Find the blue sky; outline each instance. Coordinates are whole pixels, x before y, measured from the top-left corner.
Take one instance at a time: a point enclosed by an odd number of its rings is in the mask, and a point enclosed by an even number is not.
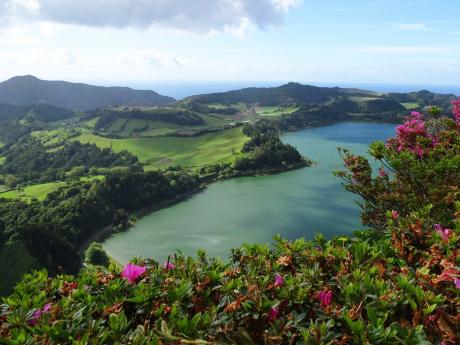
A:
[[[297,81],[324,84],[376,84],[459,85],[460,75],[460,25],[458,19],[460,1],[454,0],[322,0],[167,0],[109,0],[81,0],[73,2],[54,0],[0,0],[0,80],[14,75],[33,74],[45,79],[59,79],[106,84],[138,84],[207,81]]]

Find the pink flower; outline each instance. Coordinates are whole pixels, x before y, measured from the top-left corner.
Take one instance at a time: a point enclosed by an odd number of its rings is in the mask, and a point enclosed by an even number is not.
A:
[[[166,262],[164,262],[163,266],[166,270],[170,271],[168,270],[172,270],[175,269],[175,265],[172,263],[168,261]]]
[[[434,138],[429,134],[422,116],[419,112],[412,112],[410,116],[407,117],[405,122],[401,125],[396,127],[396,137],[389,140],[386,147],[393,148],[398,152],[406,150],[415,154],[420,158],[427,154],[434,145],[436,141],[436,138]],[[419,142],[419,138],[428,138],[432,141],[431,145],[420,146]]]
[[[284,284],[284,280],[282,276],[280,274],[276,273],[275,274],[275,281],[274,286],[276,287],[280,287]]]
[[[454,279],[454,283],[457,289],[460,289],[460,279],[456,278]]]
[[[398,211],[392,210],[391,213],[392,218],[395,220],[399,217],[399,215]]]
[[[137,278],[146,272],[146,268],[144,267],[129,263],[125,265],[121,275],[124,278],[130,282],[128,283],[134,283]]]
[[[276,320],[279,316],[279,311],[277,307],[272,307],[270,310],[270,311],[267,318],[269,322],[272,322]]]
[[[450,229],[444,229],[442,225],[438,224],[435,224],[434,227],[437,233],[441,236],[442,240],[446,242],[448,241],[450,236],[452,232],[452,230]]]
[[[380,168],[379,169],[379,176],[381,177],[385,177],[387,175],[383,167],[382,167]]]
[[[460,279],[456,278],[460,275],[460,271],[455,268],[450,268],[445,270],[439,275],[436,278],[432,279],[432,283],[436,285],[437,284],[444,282],[450,282],[454,283],[456,287],[460,287],[460,283],[456,282]]]
[[[333,296],[333,292],[331,291],[320,291],[317,296],[318,300],[320,301],[322,306],[325,307],[331,304]]]
[[[49,313],[51,311],[52,305],[51,303],[47,303],[42,309],[43,313]]]
[[[457,122],[460,122],[460,96],[458,100],[456,100],[452,101],[453,109],[453,113],[455,118]]]
[[[37,323],[45,313],[49,313],[51,311],[52,305],[51,303],[47,303],[44,307],[35,311],[34,312],[31,319],[30,318],[29,323],[33,326],[35,326]]]

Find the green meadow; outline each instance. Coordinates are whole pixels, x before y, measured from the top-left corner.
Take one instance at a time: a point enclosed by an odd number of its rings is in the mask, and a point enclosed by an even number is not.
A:
[[[266,106],[262,107],[257,107],[256,110],[257,115],[265,117],[275,117],[280,116],[284,114],[290,114],[298,110],[300,108],[298,107],[289,107],[269,106]]]
[[[141,162],[145,164],[147,170],[167,167],[173,165],[180,165],[184,167],[194,167],[206,164],[212,164],[226,162],[232,162],[240,151],[244,143],[248,138],[242,133],[242,129],[239,127],[193,137],[164,137],[142,138],[112,139],[92,134],[83,134],[73,139],[85,143],[93,143],[102,148],[112,148],[113,151],[118,152],[126,150],[136,155]]]
[[[9,190],[4,192],[0,192],[0,198],[13,199],[18,198],[27,201],[34,199],[38,199],[40,201],[44,200],[48,194],[55,191],[62,186],[66,185],[66,182],[62,181],[57,181],[53,182],[32,185],[21,188]],[[101,175],[95,176],[89,176],[80,178],[81,181],[87,181],[95,179],[102,179],[105,177]]]
[[[238,103],[228,104],[228,105],[220,103],[210,103],[207,105],[211,108],[217,109],[234,108],[240,110],[238,111],[243,111],[247,110],[248,106],[246,103],[240,102]]]
[[[413,102],[409,102],[405,103],[401,103],[401,105],[405,107],[405,108],[409,110],[416,109],[420,106],[419,103]]]
[[[212,127],[222,127],[228,124],[228,121],[220,117],[211,115],[200,114],[199,116],[206,122],[202,125],[194,126],[179,125],[171,122],[156,121],[132,118],[119,118],[107,129],[103,131],[106,133],[110,133],[125,137],[131,137],[135,135],[141,137],[146,137],[161,136],[173,133],[177,131],[192,131]],[[94,128],[95,122],[90,125]]]

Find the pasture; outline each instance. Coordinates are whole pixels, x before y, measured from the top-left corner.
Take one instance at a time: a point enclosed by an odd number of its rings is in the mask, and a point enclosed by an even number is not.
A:
[[[183,167],[194,167],[208,164],[212,164],[226,162],[232,162],[240,152],[243,145],[248,138],[242,133],[242,129],[239,127],[193,137],[164,137],[142,138],[112,139],[91,134],[84,134],[72,139],[85,143],[93,143],[102,148],[112,148],[113,151],[118,152],[126,150],[132,153],[138,157],[140,161],[146,165],[146,170],[165,168],[169,166],[180,165]]]

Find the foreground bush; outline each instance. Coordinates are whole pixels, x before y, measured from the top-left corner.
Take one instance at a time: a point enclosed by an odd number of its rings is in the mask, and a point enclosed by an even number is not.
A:
[[[386,145],[376,143],[372,148],[373,155],[385,165],[376,175],[365,158],[345,153],[346,171],[338,174],[348,183],[345,187],[363,197],[363,220],[379,231],[358,232],[354,238],[341,237],[327,241],[319,235],[313,242],[304,240],[288,241],[277,238],[275,246],[247,245],[232,251],[229,263],[209,258],[201,251],[195,259],[178,255],[162,264],[151,260],[137,259],[122,268],[112,265],[107,269],[85,270],[78,276],[58,276],[50,279],[45,271],[26,275],[0,309],[0,336],[9,344],[88,344],[398,344],[436,344],[451,345],[460,343],[460,213],[459,190],[460,148],[460,102],[454,104],[455,120],[448,119],[432,120],[432,131],[420,114],[413,114]]]

